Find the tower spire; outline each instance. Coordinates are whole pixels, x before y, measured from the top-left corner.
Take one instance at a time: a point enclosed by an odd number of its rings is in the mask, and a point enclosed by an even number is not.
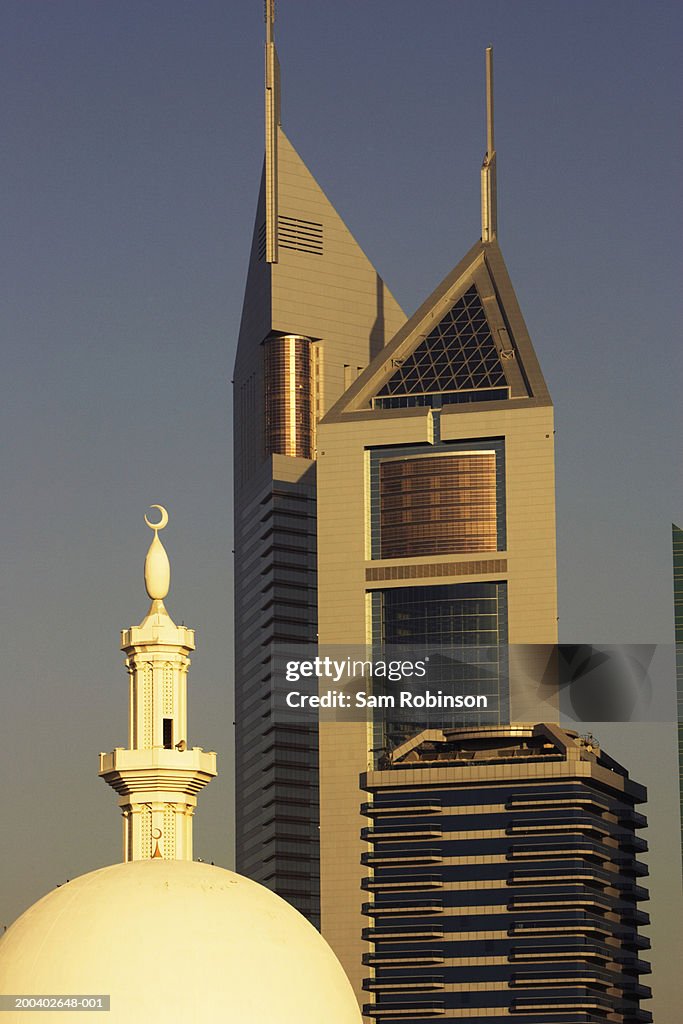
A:
[[[266,41],[265,46],[265,191],[266,263],[278,263],[278,131],[280,123],[280,68],[274,40],[275,0],[265,0]]]
[[[162,505],[152,505],[161,514],[158,522],[145,521],[155,534],[145,560],[145,586],[151,601],[150,609],[139,626],[121,632],[121,642],[130,679],[129,694],[129,746],[100,756],[100,776],[117,791],[123,818],[123,861],[147,859],[192,860],[192,819],[197,803],[196,795],[216,774],[216,754],[187,746],[187,679],[190,652],[195,649],[194,630],[174,624],[163,603],[170,587],[170,562],[158,534],[168,524],[168,514]]]
[[[497,237],[497,198],[496,175],[496,156],[494,138],[493,65],[493,48],[489,46],[486,50],[486,121],[487,149],[483,162],[481,172],[482,242],[489,242]]]

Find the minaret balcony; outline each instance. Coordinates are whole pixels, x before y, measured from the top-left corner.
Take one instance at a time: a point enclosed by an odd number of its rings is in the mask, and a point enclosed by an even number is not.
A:
[[[217,775],[216,752],[207,752],[198,747],[182,751],[156,748],[133,750],[118,747],[112,753],[101,753],[99,775],[121,795],[139,791],[177,791],[190,795],[196,794]]]

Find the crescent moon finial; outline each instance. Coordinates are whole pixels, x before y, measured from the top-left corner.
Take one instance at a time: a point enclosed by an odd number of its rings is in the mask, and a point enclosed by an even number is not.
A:
[[[160,518],[157,523],[151,522],[146,514],[144,518],[145,522],[154,532],[154,536],[146,556],[144,569],[145,585],[148,595],[153,600],[163,600],[168,593],[170,585],[170,565],[168,557],[163,545],[158,536],[158,532],[166,527],[169,518],[166,509],[162,506],[157,504],[149,507],[159,510]]]
[[[167,510],[162,506],[154,503],[150,508],[159,510],[161,518],[158,523],[151,523],[146,515],[144,516],[145,522],[148,527],[156,532],[165,528],[168,524],[169,518]]]

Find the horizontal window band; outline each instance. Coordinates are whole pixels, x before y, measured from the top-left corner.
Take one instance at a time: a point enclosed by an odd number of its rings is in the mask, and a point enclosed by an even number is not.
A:
[[[367,568],[365,577],[367,582],[374,582],[394,580],[443,577],[498,573],[507,571],[507,559],[495,559],[493,560],[475,560],[463,562],[402,565],[394,566],[386,566]]]

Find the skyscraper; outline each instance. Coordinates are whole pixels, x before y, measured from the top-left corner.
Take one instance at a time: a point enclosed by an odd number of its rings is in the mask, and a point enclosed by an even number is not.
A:
[[[650,968],[639,956],[650,944],[637,931],[649,918],[636,907],[648,894],[638,882],[647,869],[636,857],[648,847],[635,833],[646,821],[635,808],[647,798],[644,789],[590,737],[582,737],[551,724],[426,730],[395,749],[383,769],[367,772],[362,783],[371,796],[365,810],[373,823],[363,832],[371,847],[363,859],[371,874],[364,882],[371,953],[366,955],[367,1014],[374,1020],[422,1022],[440,1017],[496,1024],[519,1014],[530,1024],[578,1024],[601,1020],[635,1024],[653,1019],[638,1003],[651,992],[638,978]]]
[[[274,12],[272,0],[266,4],[265,159],[257,206],[234,374],[235,516],[235,589],[236,821],[238,870],[282,894],[313,922],[319,924],[318,839],[318,740],[315,725],[279,725],[272,714],[270,645],[277,642],[315,642],[317,636],[316,497],[317,424],[405,320],[403,313],[286,136],[280,124],[280,75],[273,35]]]
[[[535,721],[539,708],[508,688],[511,669],[504,656],[522,644],[553,644],[557,638],[553,412],[550,397],[498,245],[491,50],[487,52],[487,148],[481,172],[482,236],[323,418],[318,427],[318,609],[320,644],[484,645],[495,654],[494,663],[486,666],[498,698],[499,721]],[[373,752],[385,745],[375,723],[320,724],[322,928],[360,993],[362,955],[368,951],[359,929],[366,843],[359,839],[357,773],[373,767]]]
[[[618,823],[645,794],[606,754],[577,737],[538,723],[544,649],[557,642],[553,412],[551,400],[498,244],[492,53],[487,51],[486,153],[481,171],[482,235],[410,318],[405,317],[283,134],[279,121],[279,74],[273,39],[273,4],[266,5],[266,157],[252,245],[235,374],[236,746],[238,868],[284,895],[320,926],[343,964],[362,1003],[375,938],[363,915],[401,912],[396,903],[367,906],[374,844],[381,857],[387,851],[370,817],[389,789],[417,792],[432,773],[415,767],[426,749],[421,724],[384,716],[365,721],[285,722],[274,713],[273,644],[317,641],[324,647],[401,645],[487,648],[486,683],[496,695],[496,714],[489,729],[469,727],[470,740],[443,731],[446,760],[462,745],[490,752],[488,781],[511,792],[519,779],[535,779],[551,801],[544,779],[562,772],[577,807],[585,787],[601,789],[599,823],[562,819],[563,795],[553,828],[576,828],[578,888],[552,894],[560,902],[601,890],[587,912],[614,922],[596,945],[631,941],[638,921],[633,851],[642,848]],[[595,953],[606,970],[591,975],[588,986],[621,984],[618,1006],[629,1008],[642,993],[612,948]],[[466,807],[479,778],[457,765],[458,785],[441,800]],[[468,880],[474,907],[502,880],[476,871]],[[525,667],[533,686],[521,688],[517,651],[523,644],[539,649],[539,664]],[[489,858],[478,822],[467,842],[465,858]],[[434,863],[452,854],[437,848],[438,823],[430,823]],[[407,763],[378,761],[412,743]],[[607,847],[618,859],[618,871],[602,876]],[[403,920],[403,953],[420,956]],[[540,876],[555,870],[556,835]],[[374,799],[361,813],[360,775]],[[415,827],[410,815],[389,824],[398,832]],[[391,964],[418,984],[413,963]],[[385,988],[377,1018],[393,1016]],[[495,1005],[507,1016],[511,1003],[508,991]],[[395,884],[413,886],[396,865]],[[573,947],[565,951],[582,970],[584,962]],[[598,1019],[580,1009],[575,1021]],[[456,1016],[468,1019],[464,999]],[[469,987],[492,980],[486,972]],[[508,987],[509,974],[493,980]],[[637,814],[626,828],[643,824]]]

